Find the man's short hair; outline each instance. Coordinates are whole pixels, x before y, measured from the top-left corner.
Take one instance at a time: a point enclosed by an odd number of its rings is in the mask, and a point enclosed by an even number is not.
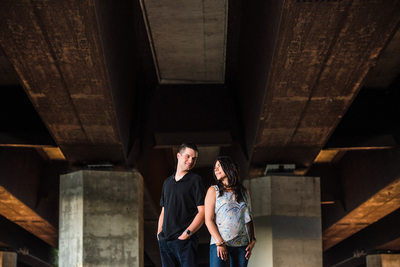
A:
[[[198,152],[198,150],[197,146],[193,143],[183,143],[179,146],[178,151],[180,153],[181,153],[187,148],[189,148],[197,152]]]

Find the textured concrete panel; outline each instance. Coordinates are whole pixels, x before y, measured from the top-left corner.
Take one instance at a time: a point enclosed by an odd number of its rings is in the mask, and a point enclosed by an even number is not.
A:
[[[148,34],[152,45],[155,64],[157,68],[160,83],[178,83],[176,82],[195,83],[203,82],[224,83],[225,67],[226,29],[227,25],[228,1],[201,0],[189,0],[183,1],[179,0],[171,1],[142,0],[141,2],[145,18],[146,18]]]
[[[251,195],[257,243],[252,258],[249,263],[249,266],[265,266],[284,267],[288,266],[307,267],[318,267],[322,266],[322,236],[320,202],[320,185],[319,178],[313,177],[279,176],[268,176],[253,179],[246,181],[245,185],[248,189]]]
[[[60,215],[60,266],[143,266],[143,183],[141,175],[137,172],[81,171],[61,176]]]
[[[273,267],[273,232],[270,218],[271,217],[267,216],[254,217],[255,232],[257,240],[256,245],[253,250],[252,255],[249,262],[249,267]]]
[[[83,238],[83,179],[83,172],[75,172],[70,174],[61,176],[60,185],[60,200],[59,223],[59,267],[76,266],[83,266]]]
[[[17,267],[17,253],[13,252],[8,252],[0,251],[0,267]]]
[[[382,267],[382,262],[381,255],[367,255],[366,257],[366,261],[367,267]]]
[[[322,248],[321,239],[276,239],[274,238],[273,242],[274,252],[273,250],[274,257],[273,261],[274,267],[286,267],[290,266],[299,267],[322,267]]]
[[[285,176],[267,176],[261,178],[246,180],[244,183],[250,193],[252,202],[252,209],[254,216],[276,215],[291,216],[312,216],[321,217],[320,198],[320,187],[319,178],[311,177]]]
[[[322,236],[321,221],[321,217],[311,217],[289,216],[271,216],[270,221],[271,219],[274,231],[274,239],[316,239],[321,240]]]
[[[245,180],[243,185],[247,188],[251,198],[252,212],[255,217],[272,215],[271,214],[271,181],[270,177],[263,177],[261,178]]]
[[[379,254],[375,255],[367,255],[366,258],[366,266],[369,267],[396,267],[400,266],[400,255],[398,254],[392,254],[394,255],[388,254]]]
[[[320,195],[320,187],[319,178],[311,177],[283,176],[271,176],[271,185],[272,213],[273,215],[296,216],[314,216],[319,217],[321,216]]]

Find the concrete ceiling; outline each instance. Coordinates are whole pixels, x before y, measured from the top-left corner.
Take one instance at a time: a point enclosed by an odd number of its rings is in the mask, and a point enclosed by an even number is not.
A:
[[[398,194],[400,128],[398,124],[400,88],[400,1],[377,2],[369,1],[182,1],[89,1],[21,2],[3,0],[0,15],[0,116],[0,185],[13,201],[47,224],[53,245],[57,226],[57,183],[59,174],[82,168],[105,166],[118,170],[140,169],[145,181],[145,237],[146,266],[158,266],[160,262],[157,245],[153,238],[157,223],[159,197],[163,180],[174,171],[176,148],[182,141],[192,141],[199,144],[201,153],[196,171],[202,175],[208,184],[211,180],[212,161],[217,154],[231,155],[239,164],[243,177],[249,178],[263,175],[267,164],[296,163],[295,174],[321,177],[322,207],[325,250],[324,257],[325,265],[330,266],[344,259],[368,239],[373,231],[390,230],[390,235],[375,239],[369,249],[397,249],[400,234],[393,225],[400,223],[400,217],[393,214],[399,209]],[[39,228],[28,234],[14,225],[9,206],[3,205],[1,223],[21,240],[30,239],[32,246],[45,250],[49,248]],[[0,243],[10,247],[20,247],[0,226]],[[208,238],[205,230],[200,245],[201,262],[206,266]],[[27,216],[22,228],[34,229]],[[34,252],[46,259],[42,252]]]
[[[141,0],[141,4],[147,28],[148,35],[152,49],[154,62],[160,84],[179,83],[224,83],[225,75],[225,57],[227,34],[228,1],[198,0],[188,0],[184,1],[180,0],[170,1]]]

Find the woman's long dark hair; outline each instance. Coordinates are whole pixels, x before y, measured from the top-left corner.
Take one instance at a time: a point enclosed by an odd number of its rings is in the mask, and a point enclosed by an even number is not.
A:
[[[217,162],[219,162],[221,166],[222,169],[226,175],[228,179],[228,188],[233,190],[236,198],[236,200],[239,204],[244,198],[243,197],[243,193],[245,189],[240,180],[239,174],[239,170],[237,166],[232,160],[230,157],[226,156],[218,156],[214,163],[214,169]],[[215,175],[215,171],[213,171],[214,178],[217,186],[218,186],[220,194],[221,197],[227,189],[221,180],[220,182]]]

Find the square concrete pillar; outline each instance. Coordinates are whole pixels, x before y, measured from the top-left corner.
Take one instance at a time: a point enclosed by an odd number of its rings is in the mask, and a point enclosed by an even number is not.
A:
[[[320,194],[320,183],[319,178],[313,177],[283,176],[266,176],[245,181],[245,186],[249,191],[252,203],[252,210],[254,219],[257,242],[251,258],[249,262],[249,267],[286,267],[290,266],[299,267],[320,267],[323,265],[322,260],[322,238],[321,217]]]
[[[61,176],[60,189],[59,246],[59,267],[91,267],[95,266],[108,267],[114,266],[123,267],[142,267],[144,263],[143,224],[143,179],[139,172],[95,171],[83,170]]]
[[[379,254],[375,255],[367,255],[366,258],[366,266],[369,267],[396,267],[400,266],[400,254]]]
[[[0,251],[0,267],[17,267],[17,253],[13,252]]]

